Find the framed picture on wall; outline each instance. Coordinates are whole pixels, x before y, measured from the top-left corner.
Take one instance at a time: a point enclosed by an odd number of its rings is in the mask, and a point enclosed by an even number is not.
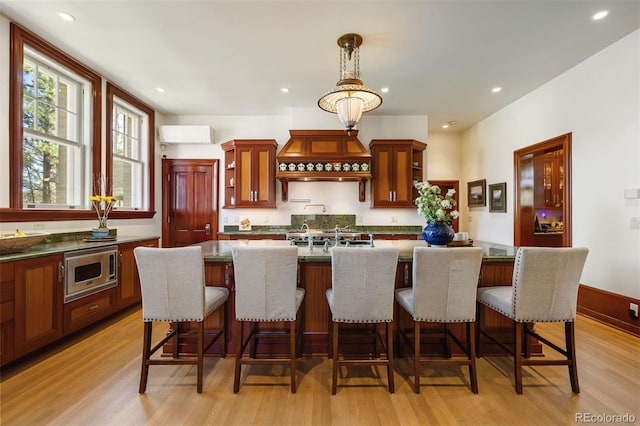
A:
[[[506,212],[506,182],[502,182],[504,183],[491,184],[488,191],[489,199],[489,212]]]
[[[471,207],[486,206],[486,179],[476,180],[477,181],[468,182],[468,206]]]

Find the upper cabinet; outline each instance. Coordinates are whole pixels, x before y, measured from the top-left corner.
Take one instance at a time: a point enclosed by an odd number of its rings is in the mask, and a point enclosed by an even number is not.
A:
[[[413,140],[389,140],[373,139],[369,145],[372,157],[372,170],[371,197],[372,207],[379,208],[415,208],[413,201],[417,196],[417,192],[414,187],[414,181],[423,181],[423,152],[428,146],[424,143]]]
[[[225,200],[223,208],[276,208],[275,192],[275,155],[277,144],[276,140],[243,140],[235,139],[221,145],[225,153],[224,157],[225,177]]]
[[[564,178],[564,159],[563,150],[561,149],[535,156],[534,163],[534,201],[535,207],[562,208],[564,201],[564,190],[563,186]]]

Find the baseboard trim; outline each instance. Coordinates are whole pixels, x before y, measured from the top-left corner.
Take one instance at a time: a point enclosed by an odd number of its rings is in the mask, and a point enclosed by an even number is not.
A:
[[[633,335],[640,338],[640,319],[633,319],[629,316],[628,309],[630,303],[640,304],[640,300],[581,284],[579,288],[578,297],[577,312],[592,319]]]

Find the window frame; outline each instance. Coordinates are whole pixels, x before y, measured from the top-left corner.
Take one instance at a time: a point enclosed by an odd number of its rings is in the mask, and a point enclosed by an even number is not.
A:
[[[106,138],[106,175],[109,182],[113,182],[113,122],[114,96],[147,114],[148,119],[147,128],[148,135],[147,148],[148,156],[146,164],[148,178],[146,184],[146,188],[141,188],[142,191],[148,191],[148,203],[147,210],[119,209],[113,209],[109,216],[115,218],[138,217],[145,218],[152,217],[154,213],[153,208],[155,204],[154,191],[155,128],[155,114],[154,110],[141,101],[110,82],[106,83],[106,121],[107,125]],[[148,212],[153,214],[147,217]]]
[[[61,221],[83,220],[96,219],[95,213],[88,205],[86,209],[24,209],[22,198],[23,140],[23,83],[22,74],[25,45],[52,60],[66,67],[91,82],[91,107],[92,113],[90,118],[91,150],[92,154],[86,164],[91,170],[90,174],[103,173],[110,175],[110,150],[107,151],[106,164],[106,171],[102,169],[102,77],[98,74],[36,35],[14,23],[10,23],[9,96],[9,208],[0,208],[0,222]],[[154,141],[155,131],[154,110],[149,113],[151,130],[149,134],[149,205],[146,210],[135,210],[111,211],[110,218],[117,219],[135,219],[152,218],[155,214],[154,187]],[[111,140],[110,123],[107,127],[107,138]],[[134,101],[139,101],[127,94]],[[107,116],[112,113],[107,109]]]

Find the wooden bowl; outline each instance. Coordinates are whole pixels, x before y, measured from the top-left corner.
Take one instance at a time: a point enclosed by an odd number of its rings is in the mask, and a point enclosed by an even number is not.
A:
[[[42,241],[47,237],[48,233],[38,233],[34,232],[32,233],[28,233],[24,236],[16,236],[13,234],[5,234],[0,236],[0,254],[4,254],[15,253],[25,251]]]

